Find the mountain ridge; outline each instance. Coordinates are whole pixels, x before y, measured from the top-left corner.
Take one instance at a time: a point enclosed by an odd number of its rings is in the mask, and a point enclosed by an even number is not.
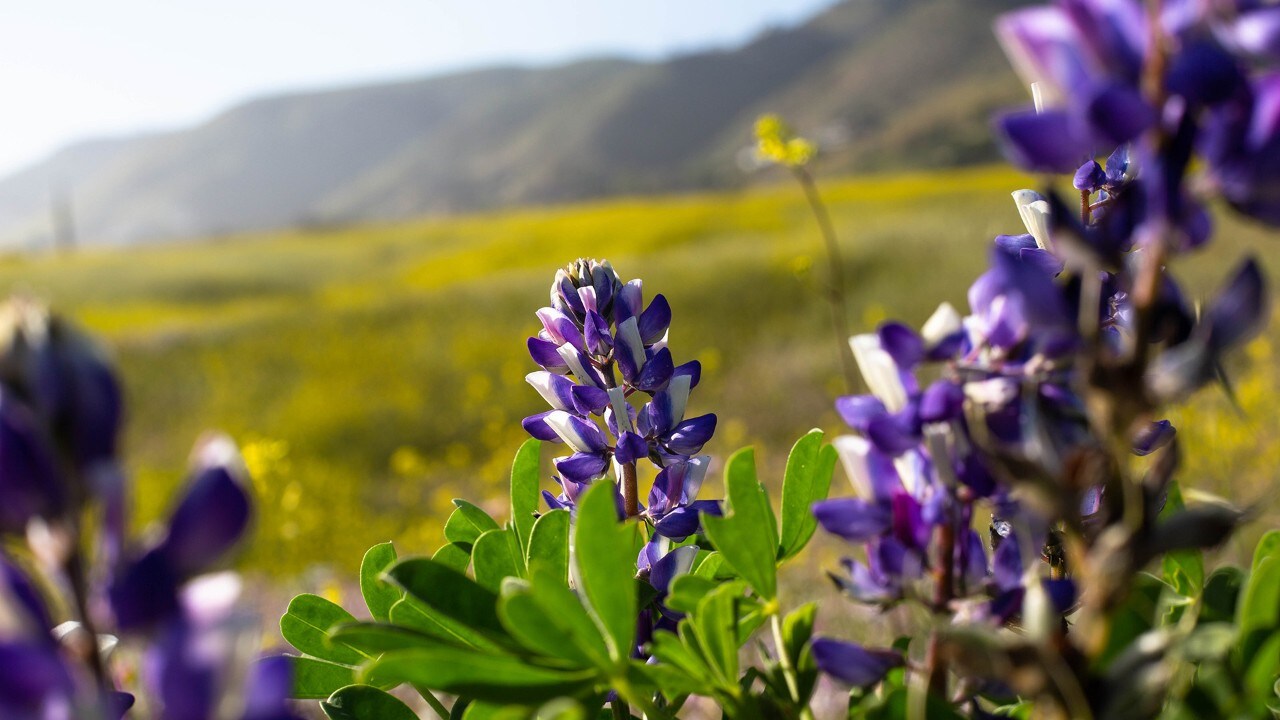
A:
[[[308,225],[344,224],[607,196],[730,187],[754,182],[738,165],[758,113],[779,111],[801,131],[824,141],[819,172],[958,165],[995,158],[986,124],[991,110],[1024,97],[989,31],[993,16],[1017,4],[1012,0],[845,0],[798,26],[767,31],[740,47],[687,54],[659,61],[596,57],[550,67],[497,66],[428,77],[255,97],[190,128],[134,137],[92,140],[66,147],[43,161],[0,180],[0,247],[36,247],[53,242],[56,213],[65,212],[83,244],[131,244]]]

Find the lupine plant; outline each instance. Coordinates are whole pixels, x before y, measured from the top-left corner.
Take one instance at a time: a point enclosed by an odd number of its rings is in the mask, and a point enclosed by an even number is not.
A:
[[[167,521],[145,544],[131,543],[125,534],[126,483],[116,451],[123,407],[117,377],[101,351],[88,338],[35,302],[17,298],[0,309],[0,579],[0,717],[31,719],[151,717],[177,719],[285,720],[296,717],[287,704],[293,681],[288,662],[272,658],[251,665],[257,646],[257,621],[235,607],[241,586],[234,573],[214,572],[248,527],[252,510],[243,465],[231,440],[213,434],[196,444],[188,487]]]
[[[1204,304],[1193,303],[1170,272],[1170,262],[1211,246],[1210,196],[1262,223],[1280,224],[1280,7],[1245,0],[1061,0],[1001,16],[996,33],[1033,89],[1033,105],[997,117],[996,134],[1014,163],[1045,175],[1042,188],[1012,193],[1022,232],[994,238],[988,270],[969,287],[967,315],[944,302],[919,330],[894,321],[848,339],[849,354],[869,392],[834,401],[850,432],[828,443],[818,429],[805,434],[790,451],[774,505],[748,448],[723,460],[724,500],[699,497],[715,459],[700,452],[715,433],[716,415],[688,412],[702,366],[676,362],[667,341],[673,310],[661,294],[645,305],[640,280],[624,281],[607,261],[577,260],[556,273],[527,349],[537,368],[525,378],[550,408],[523,420],[529,435],[512,464],[508,510],[501,519],[460,498],[444,527],[445,543],[429,556],[401,558],[390,541],[367,550],[358,577],[364,607],[352,611],[314,594],[294,597],[280,621],[280,633],[296,652],[252,663],[255,624],[237,609],[238,580],[216,570],[250,524],[251,504],[243,466],[229,440],[214,436],[197,444],[189,486],[163,525],[141,541],[128,541],[124,474],[116,457],[121,395],[113,371],[90,341],[31,302],[11,303],[0,327],[0,716],[22,718],[123,717],[280,719],[295,717],[284,697],[314,700],[334,720],[412,720],[423,703],[440,718],[670,718],[708,701],[734,718],[811,718],[821,689],[840,686],[841,714],[853,718],[1048,717],[1275,717],[1280,709],[1280,530],[1263,535],[1249,568],[1209,567],[1205,555],[1251,517],[1251,509],[1195,492],[1179,471],[1182,442],[1164,412],[1207,385],[1230,389],[1227,355],[1265,328],[1269,295],[1259,262],[1246,258]],[[917,630],[883,648],[849,636],[816,635],[818,606],[783,607],[778,569],[802,552],[819,526],[852,549],[830,577],[852,601],[884,614],[913,609]],[[839,279],[838,246],[806,166],[816,149],[770,118],[759,126],[762,154],[793,169],[817,213]],[[837,463],[853,492],[827,499]],[[843,335],[843,297],[834,292],[833,319]]]

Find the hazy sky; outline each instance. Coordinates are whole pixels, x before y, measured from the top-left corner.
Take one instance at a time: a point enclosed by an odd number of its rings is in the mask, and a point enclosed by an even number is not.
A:
[[[278,91],[418,75],[502,61],[546,63],[592,54],[614,53],[651,58],[691,49],[737,44],[769,26],[795,24],[834,0],[364,0],[0,0],[0,176],[69,142],[87,137],[184,126],[201,120],[244,98]]]

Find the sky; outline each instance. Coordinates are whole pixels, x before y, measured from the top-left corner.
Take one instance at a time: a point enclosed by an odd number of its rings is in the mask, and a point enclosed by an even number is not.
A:
[[[277,92],[419,76],[496,63],[549,64],[604,53],[654,59],[693,50],[737,45],[769,27],[793,25],[832,4],[834,0],[363,0],[2,0],[0,14],[0,177],[75,140],[183,127],[195,124],[242,100]]]

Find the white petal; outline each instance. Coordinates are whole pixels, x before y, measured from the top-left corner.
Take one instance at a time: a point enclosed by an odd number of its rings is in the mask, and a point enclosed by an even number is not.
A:
[[[569,410],[555,391],[551,379],[554,375],[546,371],[535,371],[526,375],[526,380],[542,397],[549,405],[558,410]]]
[[[638,330],[638,323],[637,318],[632,316],[617,326],[617,341],[615,345],[615,352],[618,348],[630,353],[634,365],[638,370],[643,368],[646,359],[644,351],[644,345]]]
[[[873,394],[883,402],[889,412],[898,412],[905,407],[907,398],[897,365],[889,354],[883,349],[878,335],[873,333],[855,335],[849,340],[855,359],[868,386]]]
[[[936,345],[946,338],[959,332],[963,329],[962,318],[954,307],[946,302],[942,302],[922,327],[921,332],[922,337],[928,347]]]
[[[580,361],[580,357],[577,350],[567,343],[557,346],[557,352],[565,362],[574,376],[582,382],[589,382],[594,385],[598,384],[595,379],[594,375],[588,373]]]
[[[625,399],[625,390],[620,387],[614,387],[607,390],[613,414],[615,424],[620,432],[627,432],[633,430],[630,419],[630,414],[628,411],[628,405]]]
[[[1048,226],[1050,211],[1049,205],[1042,195],[1032,190],[1023,189],[1011,193],[1026,228],[1041,249],[1050,249],[1049,232]]]
[[[867,439],[853,435],[844,435],[833,438],[832,445],[836,450],[854,491],[855,496],[864,499],[871,499],[874,495],[871,475],[867,460],[872,445]]]
[[[576,430],[571,422],[569,413],[557,410],[546,415],[544,420],[565,443],[577,452],[589,452],[589,447],[585,440]]]
[[[673,426],[681,420],[684,416],[690,391],[691,377],[687,375],[680,375],[671,377],[667,388],[667,392],[671,400],[671,406],[670,415],[667,420],[669,426]]]

